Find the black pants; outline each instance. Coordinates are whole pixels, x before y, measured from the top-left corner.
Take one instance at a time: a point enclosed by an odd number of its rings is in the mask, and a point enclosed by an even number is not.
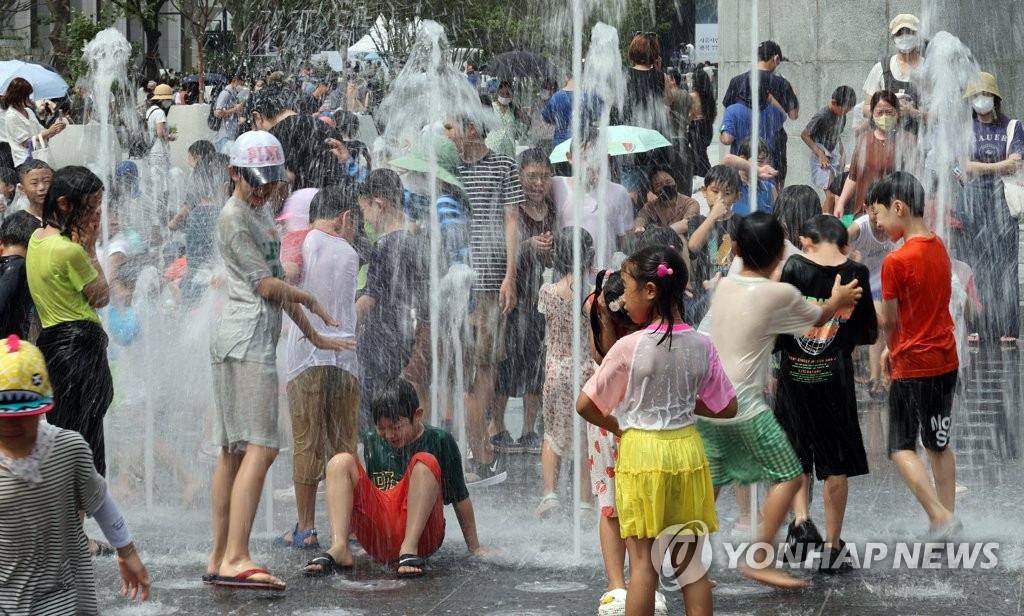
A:
[[[100,325],[90,321],[71,321],[43,329],[37,343],[44,356],[54,394],[55,407],[47,415],[47,421],[54,426],[79,432],[92,449],[95,469],[104,476],[106,469],[103,423],[106,412],[113,399],[113,382],[107,359],[108,338]]]

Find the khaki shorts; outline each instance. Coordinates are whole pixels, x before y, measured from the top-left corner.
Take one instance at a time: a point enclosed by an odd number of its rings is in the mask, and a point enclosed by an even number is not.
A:
[[[498,302],[498,291],[474,291],[473,296],[475,304],[475,310],[469,317],[472,328],[472,343],[469,347],[472,351],[469,364],[474,367],[494,366],[505,359],[506,319],[502,312]]]
[[[346,452],[356,455],[360,390],[357,378],[345,370],[332,366],[314,366],[305,370],[287,384],[288,403],[292,424],[294,448],[293,455],[293,482],[306,485],[317,485],[324,476],[326,460],[338,453]]]
[[[275,365],[227,359],[212,365],[214,399],[217,411],[217,418],[214,433],[215,444],[228,449],[230,453],[244,453],[247,443],[276,450],[279,446],[278,427],[278,377]]]

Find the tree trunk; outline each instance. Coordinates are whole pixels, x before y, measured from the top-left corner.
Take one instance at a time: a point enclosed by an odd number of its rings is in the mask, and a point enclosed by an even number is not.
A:
[[[204,79],[205,71],[204,48],[204,32],[200,32],[196,38],[198,67],[198,102],[201,104],[205,102],[205,84]]]
[[[143,70],[145,75],[148,79],[155,80],[158,76],[162,62],[160,57],[159,44],[162,33],[159,28],[159,24],[155,22],[151,24],[143,24],[146,46]]]
[[[49,38],[52,49],[52,64],[59,73],[64,74],[68,68],[65,61],[67,54],[67,30],[70,23],[71,12],[69,0],[47,0],[47,4],[52,20]]]

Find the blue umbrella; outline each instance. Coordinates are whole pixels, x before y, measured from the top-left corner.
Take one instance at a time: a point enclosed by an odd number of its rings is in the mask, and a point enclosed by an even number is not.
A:
[[[67,95],[68,85],[60,75],[41,64],[29,63],[17,60],[0,61],[0,91],[5,93],[11,81],[15,78],[20,77],[27,80],[33,86],[33,98],[37,100],[60,98]]]
[[[381,56],[375,52],[368,52],[363,58],[364,61],[376,61],[381,60]]]

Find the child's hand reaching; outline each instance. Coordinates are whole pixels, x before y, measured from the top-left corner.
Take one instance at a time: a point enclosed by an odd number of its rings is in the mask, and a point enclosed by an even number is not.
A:
[[[859,287],[859,282],[856,278],[844,286],[841,282],[841,277],[837,274],[833,287],[831,297],[837,301],[840,307],[854,306],[859,301],[863,294],[863,289]]]
[[[149,600],[150,582],[148,573],[132,543],[127,546],[118,550],[117,562],[122,578],[122,594],[132,600],[138,598],[142,601]]]

